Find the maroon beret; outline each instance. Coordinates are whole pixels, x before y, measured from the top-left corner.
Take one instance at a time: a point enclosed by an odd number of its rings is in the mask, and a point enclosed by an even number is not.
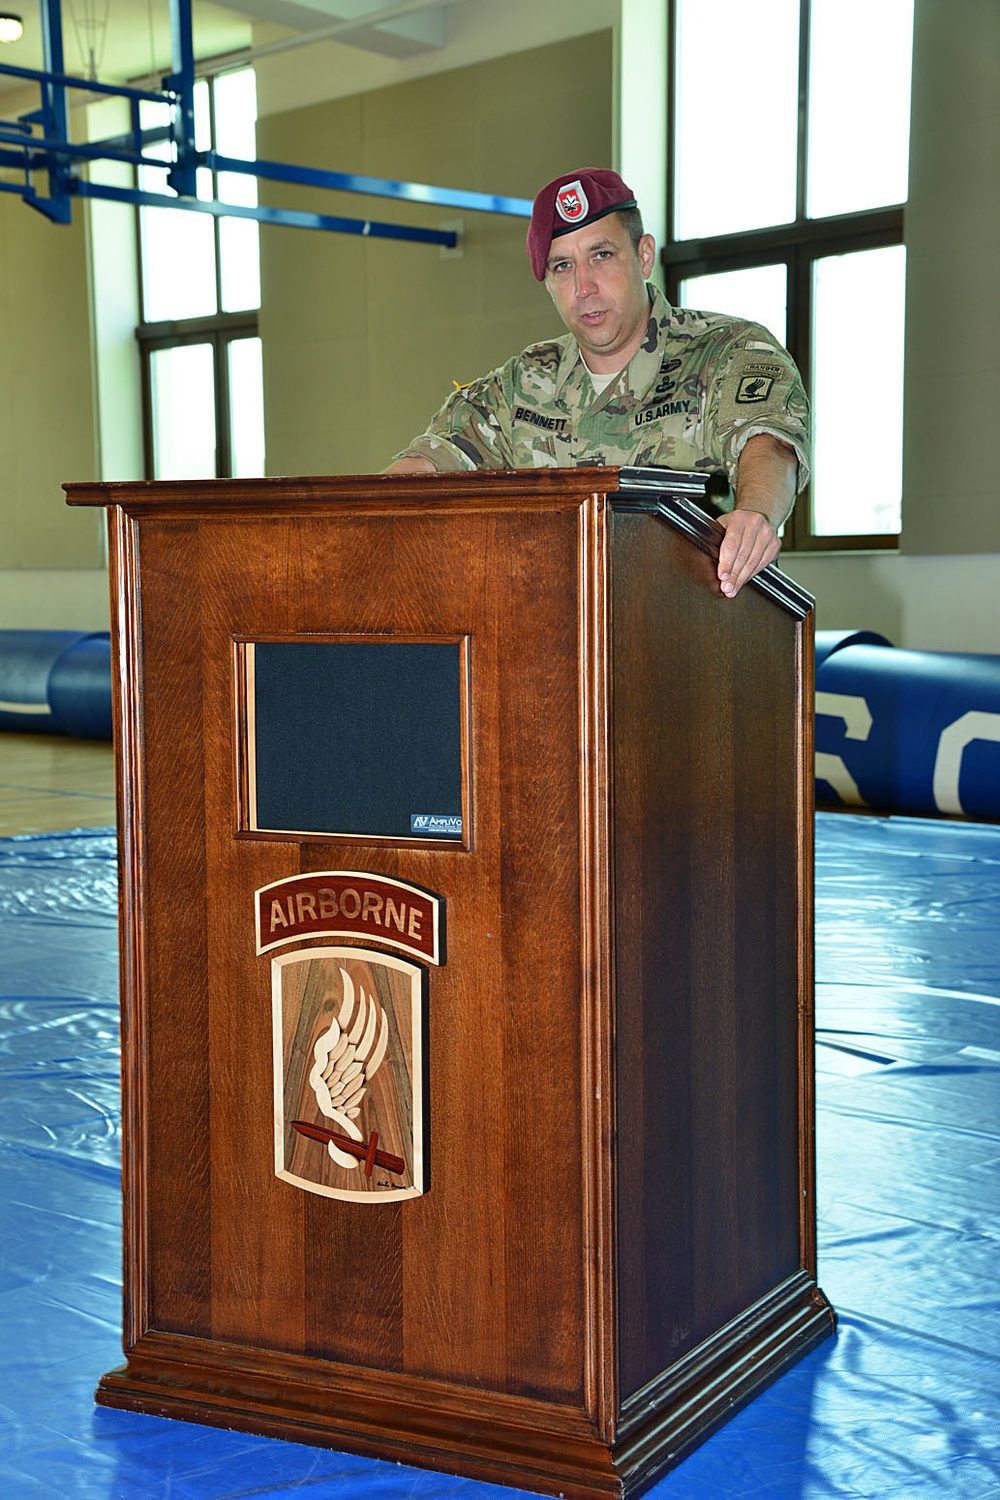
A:
[[[619,174],[609,169],[577,170],[560,176],[542,188],[535,198],[525,245],[536,280],[544,281],[546,264],[553,239],[591,223],[615,211],[636,208],[636,199]]]

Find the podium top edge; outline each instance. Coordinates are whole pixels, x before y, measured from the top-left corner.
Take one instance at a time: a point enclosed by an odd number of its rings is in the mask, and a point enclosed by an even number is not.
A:
[[[722,491],[715,472],[596,465],[567,468],[468,471],[430,474],[377,474],[229,479],[134,481],[95,481],[63,484],[68,505],[116,509],[132,514],[182,514],[237,515],[245,509],[273,505],[276,513],[301,507],[315,511],[349,502],[379,510],[398,505],[403,512],[423,507],[466,507],[480,499],[492,507],[513,500],[547,506],[577,506],[589,496],[602,496],[612,509],[649,513],[684,533],[697,547],[717,558],[721,534],[713,519],[713,495]],[[802,620],[815,608],[812,597],[772,564],[750,581],[750,586]]]
[[[675,492],[671,493],[666,485],[657,490],[624,489],[607,497],[613,510],[650,515],[668,524],[716,562],[721,545],[721,529],[710,514],[697,503],[698,498]],[[772,563],[751,579],[746,586],[762,594],[797,618],[803,620],[812,614],[815,604],[814,597]]]
[[[706,493],[713,476],[695,471],[589,465],[576,467],[503,470],[486,469],[428,474],[371,474],[204,479],[98,481],[64,482],[68,505],[106,507],[121,505],[132,507],[159,506],[283,504],[292,503],[320,504],[328,501],[398,498],[409,502],[503,491],[519,497],[532,492],[541,495],[611,493],[623,487],[662,490],[693,495]]]

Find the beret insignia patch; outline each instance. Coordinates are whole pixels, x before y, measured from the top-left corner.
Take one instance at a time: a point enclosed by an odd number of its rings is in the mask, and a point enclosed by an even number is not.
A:
[[[578,179],[564,185],[557,194],[555,204],[559,216],[567,223],[573,224],[585,219],[589,212],[589,202],[581,181]]]

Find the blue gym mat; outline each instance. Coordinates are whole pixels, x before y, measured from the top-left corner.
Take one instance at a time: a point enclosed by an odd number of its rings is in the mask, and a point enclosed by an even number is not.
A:
[[[1000,827],[826,813],[817,826],[818,1115],[820,1282],[840,1313],[840,1332],[779,1381],[650,1492],[658,1500],[822,1500],[832,1498],[985,1500],[1000,1491]],[[0,1328],[0,1497],[4,1500],[234,1500],[238,1497],[382,1497],[392,1500],[507,1500],[523,1492],[295,1445],[94,1407],[91,1394],[99,1376],[120,1361],[120,1225],[115,863],[110,830],[0,839]]]

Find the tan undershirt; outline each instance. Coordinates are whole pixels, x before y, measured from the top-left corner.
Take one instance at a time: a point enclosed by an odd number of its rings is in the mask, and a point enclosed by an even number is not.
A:
[[[621,371],[617,371],[609,374],[601,374],[591,371],[588,366],[588,372],[595,388],[595,392],[598,396],[602,395],[609,385],[616,380]]]

